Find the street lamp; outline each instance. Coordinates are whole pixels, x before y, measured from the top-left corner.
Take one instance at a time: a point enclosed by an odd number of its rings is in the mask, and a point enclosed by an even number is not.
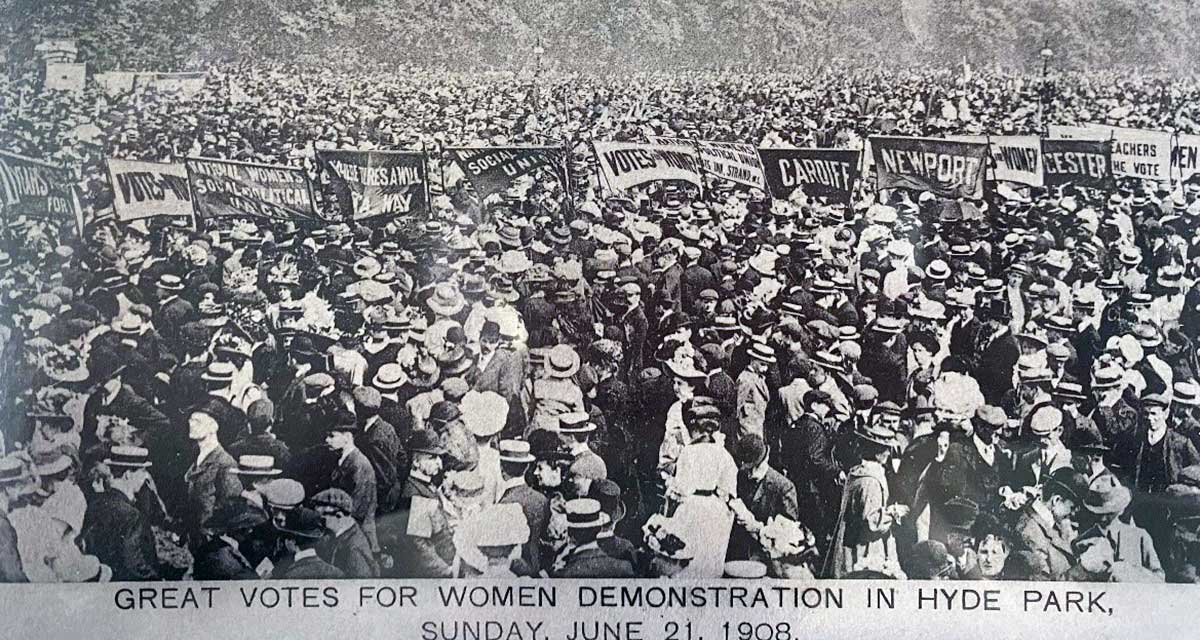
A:
[[[542,57],[545,51],[539,39],[537,42],[533,51],[535,55],[535,68],[533,88],[534,94],[533,108],[535,112],[539,110],[540,106],[540,76]]]
[[[1049,63],[1054,54],[1053,50],[1045,45],[1039,52],[1042,62],[1041,78],[1039,90],[1037,120],[1037,128],[1039,133],[1044,133],[1044,105],[1047,94],[1047,76]]]

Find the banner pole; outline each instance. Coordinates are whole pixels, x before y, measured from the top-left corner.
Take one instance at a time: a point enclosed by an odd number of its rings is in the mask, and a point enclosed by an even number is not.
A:
[[[589,143],[589,147],[595,160],[595,168],[597,180],[597,189],[600,190],[602,195],[605,191],[605,187],[607,187],[607,192],[611,195],[613,192],[611,185],[608,185],[607,180],[604,178],[603,173],[600,169],[600,158],[594,146],[594,138],[592,138]]]

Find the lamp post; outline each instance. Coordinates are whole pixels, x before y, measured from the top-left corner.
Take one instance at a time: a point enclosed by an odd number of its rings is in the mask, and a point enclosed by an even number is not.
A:
[[[539,111],[540,107],[540,77],[542,58],[545,50],[542,46],[539,38],[533,50],[535,57],[535,64],[533,88],[534,96],[533,107],[535,112]]]
[[[1044,106],[1047,89],[1047,76],[1049,63],[1055,52],[1045,45],[1039,52],[1042,62],[1041,77],[1039,89],[1038,104],[1038,130],[1039,134],[1044,134],[1045,127],[1044,118]]]

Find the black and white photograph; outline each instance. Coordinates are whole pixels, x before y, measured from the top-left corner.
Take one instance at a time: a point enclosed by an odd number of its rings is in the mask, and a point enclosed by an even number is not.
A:
[[[902,0],[0,0],[0,583],[47,583],[395,580],[501,580],[548,586],[558,580],[784,580],[816,586],[847,580],[1057,583],[1192,583],[1200,580],[1200,25],[1200,5],[1186,0]]]

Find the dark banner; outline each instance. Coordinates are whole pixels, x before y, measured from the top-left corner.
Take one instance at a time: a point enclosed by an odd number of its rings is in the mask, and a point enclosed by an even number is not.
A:
[[[410,216],[419,213],[425,214],[430,210],[427,195],[426,154],[419,152],[335,150],[318,152],[316,158],[330,180],[330,186],[342,217],[346,219],[364,219],[385,216],[389,217]]]
[[[758,150],[764,168],[767,184],[773,197],[783,199],[789,199],[796,188],[800,188],[809,196],[830,198],[849,203],[858,173],[860,151],[835,149],[804,149],[766,148]]]
[[[930,192],[939,196],[951,198],[974,198],[982,196],[988,146],[984,144],[949,141],[941,139],[894,137],[870,137],[873,156],[873,166],[878,178],[877,189],[901,188]]]
[[[310,220],[319,219],[314,206],[310,184],[303,170],[291,167],[255,164],[204,158],[188,158],[186,164],[196,214],[203,217],[253,216],[285,220]]]
[[[1110,190],[1115,184],[1112,161],[1112,143],[1108,140],[1056,139],[1042,139],[1042,146],[1044,173],[1044,184],[1048,187],[1070,183],[1076,186]]]
[[[0,152],[0,215],[7,221],[23,215],[29,217],[52,218],[77,224],[75,202],[72,191],[75,180],[71,171],[51,164],[14,154]]]
[[[481,199],[505,190],[517,179],[544,169],[550,169],[562,182],[564,174],[564,150],[557,147],[488,147],[484,148],[447,148],[446,150],[459,166]]]

